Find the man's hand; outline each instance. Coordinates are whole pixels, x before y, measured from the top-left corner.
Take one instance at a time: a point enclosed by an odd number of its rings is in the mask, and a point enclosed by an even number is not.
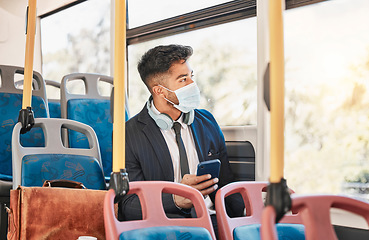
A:
[[[216,183],[218,183],[218,178],[211,179],[211,175],[210,174],[206,174],[201,176],[197,176],[192,174],[185,174],[182,179],[181,183],[192,187],[200,191],[203,196],[204,196],[208,195],[214,191],[219,187]],[[177,206],[183,208],[190,208],[193,206],[192,202],[188,199],[178,195],[174,195],[174,201]]]

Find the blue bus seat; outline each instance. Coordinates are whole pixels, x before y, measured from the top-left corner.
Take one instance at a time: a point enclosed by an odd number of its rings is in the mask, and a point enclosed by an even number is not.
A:
[[[110,99],[110,111],[111,117],[113,120],[114,116],[114,87],[113,87],[111,92]],[[125,95],[125,121],[128,121],[130,118],[130,114],[128,105],[128,101],[127,92]]]
[[[305,240],[305,229],[304,225],[300,224],[299,224],[278,223],[276,226],[277,235],[279,240]],[[236,240],[256,239],[261,239],[260,230],[261,224],[250,224],[252,225],[248,225],[237,227],[235,228],[233,234],[233,239]]]
[[[36,118],[34,128],[41,128],[45,137],[44,147],[26,147],[21,145],[20,138],[21,123],[17,123],[13,130],[12,143],[13,169],[13,189],[16,189],[18,185],[27,186],[41,186],[45,180],[52,180],[61,179],[77,181],[83,183],[88,189],[97,189],[101,190],[106,189],[106,185],[103,173],[98,142],[96,135],[92,128],[88,125],[71,120],[66,119],[48,118]],[[89,149],[71,148],[66,148],[62,141],[62,128],[70,129],[85,135],[89,142]]]
[[[119,237],[119,240],[135,240],[139,239],[144,240],[151,240],[174,239],[190,239],[203,240],[207,240],[212,239],[208,232],[205,228],[195,227],[171,226],[167,226],[163,227],[151,227],[142,229],[138,229],[122,232]]]
[[[51,118],[61,118],[61,108],[60,99],[54,99],[48,98],[49,113]],[[55,88],[59,89],[59,93],[60,91],[60,83],[55,81],[49,80],[45,80],[46,86],[51,86]]]
[[[24,68],[15,66],[0,65],[0,75],[1,79],[0,96],[0,145],[0,183],[1,185],[5,184],[11,187],[12,175],[12,154],[11,145],[12,131],[14,126],[18,121],[19,112],[22,108],[22,102],[23,90],[16,87],[16,74],[24,74]],[[48,105],[46,99],[45,83],[40,73],[33,71],[32,109],[35,117],[48,117]],[[41,131],[33,130],[21,136],[21,141],[24,146],[42,146],[43,142]],[[1,197],[4,193],[9,197],[9,191],[4,192],[0,192]],[[4,189],[2,186],[0,189]]]
[[[100,190],[105,189],[105,185],[104,181],[101,181],[102,177],[101,168],[96,158],[88,156],[65,154],[34,154],[23,156],[21,170],[22,168],[21,185],[28,187],[42,186],[45,181],[59,179],[70,180],[82,182],[86,188]]]
[[[47,99],[49,111],[49,116],[52,118],[61,118],[60,101],[60,99],[51,99],[49,98]],[[46,92],[48,86],[51,86],[58,89],[60,93],[60,83],[55,81],[45,79],[46,88]],[[15,84],[16,88],[21,89],[23,88],[24,81],[23,80],[19,80],[15,82]],[[33,89],[37,89],[38,87],[37,80],[36,82],[34,78],[33,81],[32,85]]]
[[[362,216],[366,221],[368,228],[369,224],[369,203],[344,196],[334,195],[299,195],[295,194],[291,196],[292,200],[292,211],[298,212],[301,215],[302,223],[305,227],[306,240],[333,240],[338,239],[331,222],[330,211],[331,208],[337,208]],[[272,206],[268,206],[263,209],[262,218],[261,235],[262,239],[274,240],[278,239],[275,225],[276,214],[274,209]],[[369,231],[366,230],[367,236],[359,239],[368,239],[369,235]],[[353,236],[349,239],[358,239]]]
[[[199,191],[191,187],[177,183],[165,181],[137,181],[135,182],[130,182],[129,194],[137,194],[140,200],[143,219],[131,221],[118,221],[115,214],[114,205],[114,201],[115,193],[113,189],[109,190],[105,197],[104,204],[104,220],[106,239],[172,239],[215,239],[215,236],[211,220],[202,195]],[[163,208],[162,197],[163,193],[180,195],[191,200],[194,206],[197,218],[168,218],[165,213]]]
[[[239,239],[250,239],[242,236],[244,235],[259,236],[259,228],[261,221],[262,212],[264,207],[264,203],[262,195],[262,192],[266,192],[267,188],[267,182],[240,181],[231,183],[223,187],[217,191],[215,199],[215,207],[217,211],[217,217],[219,237],[220,240]],[[230,218],[226,212],[225,201],[226,197],[235,193],[240,193],[245,204],[245,217]],[[293,223],[287,227],[281,225],[279,229],[281,229],[281,234],[286,232],[287,230],[291,230],[291,233],[301,232],[301,223],[302,221],[299,213],[295,214],[292,214],[285,217],[282,222],[284,223]],[[296,229],[292,230],[294,226]]]
[[[96,74],[82,73],[73,73],[63,77],[61,84],[61,114],[62,118],[74,120],[88,125],[92,127],[96,133],[97,137],[99,141],[103,168],[105,177],[110,177],[112,169],[112,127],[113,129],[112,119],[110,113],[110,97],[100,95],[98,88],[98,82],[101,81],[113,84],[113,78],[108,76]],[[88,146],[87,139],[75,132],[69,132],[65,138],[68,142],[70,147],[86,148]],[[86,94],[72,94],[67,89],[67,83],[75,80],[80,80],[84,81],[86,89]]]
[[[61,118],[61,109],[60,102],[52,101],[50,101],[50,98],[48,101],[50,117],[53,118]]]

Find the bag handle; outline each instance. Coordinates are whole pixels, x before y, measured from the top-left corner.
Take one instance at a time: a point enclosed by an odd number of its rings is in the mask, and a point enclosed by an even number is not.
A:
[[[73,188],[82,189],[86,189],[86,188],[83,184],[83,183],[75,181],[62,179],[57,179],[59,180],[47,180],[43,183],[43,187],[56,187]]]
[[[17,231],[17,225],[15,223],[15,219],[14,215],[13,210],[9,208],[9,207],[4,204],[4,207],[6,211],[8,214],[8,231],[7,235],[10,240],[14,237]]]

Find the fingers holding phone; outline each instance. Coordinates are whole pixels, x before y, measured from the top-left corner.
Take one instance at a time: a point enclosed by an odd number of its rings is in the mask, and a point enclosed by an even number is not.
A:
[[[213,192],[218,188],[219,175],[220,167],[221,162],[217,159],[211,160],[202,162],[198,164],[197,171],[197,175],[189,174],[185,174],[182,179],[181,183],[192,187],[200,191],[203,196],[208,195]],[[174,194],[174,200],[176,205],[182,208],[188,208],[192,207],[192,202],[188,199]]]
[[[192,187],[200,191],[200,192],[204,190],[209,188],[218,182],[218,178],[214,178],[214,179],[211,178],[211,174],[206,174],[199,176],[191,174],[185,174],[181,182],[181,183]]]
[[[216,184],[218,182],[218,178],[212,179],[210,174],[206,174],[199,176],[197,176],[193,174],[185,174],[182,179],[181,183],[189,186],[199,190],[202,194],[204,196],[209,194],[218,188]],[[184,208],[191,208],[192,206],[192,202],[188,199],[179,195],[173,195],[174,197],[174,201],[177,206],[177,207]]]
[[[211,178],[211,174],[206,174],[199,176],[198,176],[191,174],[185,174],[183,178],[181,182],[181,183],[192,187],[200,191],[203,196],[209,195],[211,193],[217,189],[218,187],[217,183],[219,182],[218,178]],[[175,204],[178,206],[176,207],[185,208],[190,208],[193,206],[191,200],[188,199],[179,195],[173,195]]]
[[[220,167],[221,163],[219,159],[216,159],[212,160],[206,161],[198,163],[197,172],[197,176],[201,177],[205,175],[210,175],[210,180],[200,183],[198,187],[202,189],[201,192],[204,196],[209,194],[216,190],[219,186],[215,183],[218,183],[219,179],[218,180],[219,176]]]
[[[219,180],[218,178],[213,178],[209,180],[208,180],[197,185],[197,188],[201,193],[204,196],[208,195],[217,189],[218,189],[218,185],[217,184]]]

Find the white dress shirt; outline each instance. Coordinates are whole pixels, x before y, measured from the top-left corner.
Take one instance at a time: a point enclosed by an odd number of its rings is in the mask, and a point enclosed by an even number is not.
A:
[[[183,114],[177,121],[181,124],[181,135],[186,151],[189,166],[190,174],[196,174],[197,170],[197,166],[199,162],[195,144],[192,132],[190,128],[187,124],[183,123]],[[179,149],[175,137],[175,133],[173,129],[168,129],[166,130],[160,129],[169,149],[173,165],[174,175],[174,182],[180,183],[182,179],[180,168],[180,160]],[[215,214],[214,207],[211,200],[208,196],[205,198],[205,202],[210,214]],[[161,113],[155,108],[153,100],[151,103],[151,109],[156,115]]]
[[[185,147],[189,165],[190,174],[196,174],[197,166],[199,162],[197,153],[196,148],[192,134],[192,132],[187,124],[183,123],[183,115],[177,120],[181,125],[181,136]],[[175,134],[174,129],[168,129],[166,130],[160,129],[169,149],[173,165],[174,175],[174,181],[180,184],[182,177],[180,167],[180,160],[179,149],[175,138]],[[152,111],[156,114],[161,114],[156,108],[152,101],[151,106]]]

